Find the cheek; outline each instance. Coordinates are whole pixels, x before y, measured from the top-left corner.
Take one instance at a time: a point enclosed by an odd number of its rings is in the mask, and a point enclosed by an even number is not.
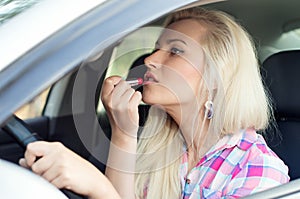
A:
[[[144,85],[143,92],[143,101],[148,104],[170,104],[187,102],[193,100],[195,100],[198,95],[200,84],[202,77],[198,68],[195,67],[183,60],[178,60],[175,62],[165,64],[162,68],[160,68],[158,73],[159,75],[159,84]]]
[[[183,66],[177,69],[174,68],[166,70],[166,72],[164,76],[165,77],[162,83],[165,87],[165,92],[171,93],[168,95],[175,95],[176,101],[188,101],[195,98],[197,96],[199,88],[199,84],[201,81],[201,76],[199,72],[197,70],[190,66]],[[173,99],[172,97],[169,98]]]
[[[182,76],[182,80],[186,86],[188,86],[193,92],[195,94],[198,92],[200,84],[202,80],[202,75],[200,69],[199,69],[200,67],[193,66],[189,64],[181,68],[180,69],[178,72]]]
[[[195,71],[194,73],[190,74],[188,74],[189,78],[188,76],[189,80],[189,84],[194,92],[196,96],[197,94],[198,96],[199,89],[200,91],[200,87],[202,80],[202,75],[198,72],[200,71]]]

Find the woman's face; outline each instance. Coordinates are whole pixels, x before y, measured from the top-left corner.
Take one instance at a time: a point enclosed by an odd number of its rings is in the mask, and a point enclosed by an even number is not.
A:
[[[199,94],[199,88],[202,77],[201,75],[205,64],[204,55],[203,51],[199,42],[201,37],[205,30],[198,22],[192,19],[186,19],[170,24],[163,32],[156,44],[156,51],[144,60],[148,69],[144,77],[143,101],[149,104],[158,104],[166,108],[175,105],[192,104],[191,101],[194,101]]]

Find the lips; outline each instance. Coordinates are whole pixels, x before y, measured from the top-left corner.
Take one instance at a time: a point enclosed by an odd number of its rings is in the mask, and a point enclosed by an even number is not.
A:
[[[158,79],[157,78],[154,74],[150,72],[146,72],[144,76],[144,83],[158,83]]]

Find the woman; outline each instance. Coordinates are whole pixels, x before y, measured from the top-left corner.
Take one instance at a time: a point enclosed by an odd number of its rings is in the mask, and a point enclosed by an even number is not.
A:
[[[31,168],[35,172],[42,175],[59,188],[66,188],[96,198],[101,198],[101,191],[95,187],[104,187],[111,197],[133,198],[236,198],[251,194],[289,181],[288,170],[282,161],[269,149],[264,140],[256,131],[265,129],[272,115],[267,96],[262,83],[253,45],[247,33],[230,17],[223,13],[196,8],[176,12],[166,22],[167,29],[163,31],[156,44],[156,50],[144,60],[148,69],[144,78],[143,94],[133,90],[124,80],[116,76],[107,78],[104,83],[102,93],[102,100],[108,113],[112,129],[112,135],[106,176],[109,181],[92,166],[59,144],[39,142],[29,145],[21,164]],[[143,98],[144,103],[152,105],[147,122],[138,140],[138,106]],[[57,154],[67,154],[64,163],[57,163],[52,155]],[[81,170],[85,177],[75,175],[75,169]],[[68,175],[69,169],[60,169],[72,166],[74,172]],[[95,191],[94,194],[86,184],[92,184]],[[49,165],[43,165],[43,159],[48,159]],[[34,162],[36,156],[43,156],[38,161]]]

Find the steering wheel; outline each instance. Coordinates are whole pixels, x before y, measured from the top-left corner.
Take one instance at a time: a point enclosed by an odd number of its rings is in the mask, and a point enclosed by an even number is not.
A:
[[[17,117],[17,116],[13,115],[6,123],[6,124],[3,128],[7,133],[13,137],[24,150],[26,150],[26,146],[30,143],[38,140],[42,140],[37,134],[32,131],[24,121]],[[73,199],[86,199],[86,197],[73,192],[69,190],[64,189],[60,191],[56,189],[58,193],[59,191],[63,196],[62,191],[68,198]],[[32,172],[28,172],[31,173],[33,177],[32,176],[32,180],[36,182],[36,178],[37,175]],[[21,187],[19,186],[13,185],[15,186],[13,187]],[[5,166],[10,168],[12,167],[10,166]],[[13,177],[14,177],[19,175],[13,175]],[[48,182],[49,185],[54,186]],[[19,167],[19,170],[23,169]],[[51,197],[54,198],[59,198],[57,197]],[[18,170],[14,168],[13,170]],[[51,190],[53,191],[53,187],[52,188]]]
[[[0,160],[0,179],[3,179],[4,183],[1,184],[0,189],[1,196],[4,198],[19,198],[26,199],[41,198],[54,199],[52,198],[59,199],[66,199],[67,197],[60,191],[58,189],[43,178],[35,174],[27,169],[21,167],[13,163],[4,160]]]

